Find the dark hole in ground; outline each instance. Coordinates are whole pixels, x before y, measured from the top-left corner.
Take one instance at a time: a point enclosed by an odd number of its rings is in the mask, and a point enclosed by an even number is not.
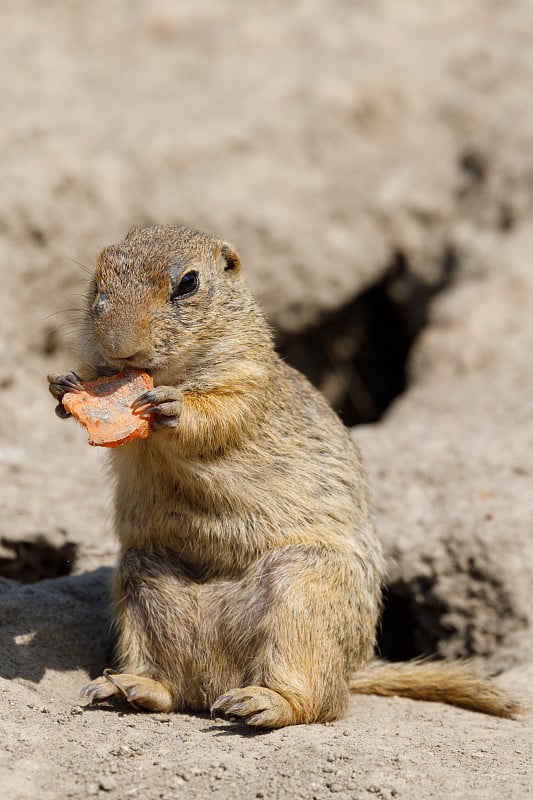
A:
[[[439,645],[453,634],[441,621],[446,609],[432,597],[432,582],[427,579],[419,579],[409,583],[399,580],[386,587],[384,594],[383,610],[378,634],[377,651],[380,656],[391,661],[402,661],[421,656],[433,655],[439,652]]]
[[[482,154],[472,151],[468,151],[463,153],[459,160],[459,165],[461,169],[468,178],[472,184],[478,187],[486,181],[487,168],[486,161]]]
[[[13,555],[0,557],[0,576],[24,583],[33,583],[40,580],[54,578],[70,574],[74,566],[77,552],[77,544],[68,541],[58,546],[51,545],[42,534],[33,539],[18,541],[2,538],[0,540],[2,547]]]
[[[287,362],[305,374],[323,393],[348,426],[377,421],[392,402],[406,388],[406,363],[414,340],[426,323],[429,304],[433,296],[452,281],[456,259],[450,250],[443,255],[440,281],[430,285],[411,272],[403,253],[397,253],[392,264],[382,279],[345,306],[324,318],[321,322],[298,334],[278,333],[277,342],[278,350]]]

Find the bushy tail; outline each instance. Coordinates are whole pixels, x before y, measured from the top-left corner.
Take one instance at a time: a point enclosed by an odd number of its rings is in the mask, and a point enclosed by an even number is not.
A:
[[[363,694],[375,694],[383,696],[401,696],[419,700],[441,702],[501,717],[511,718],[525,709],[508,697],[503,689],[483,674],[470,661],[433,661],[420,659],[413,661],[394,663],[377,660],[373,661],[351,676],[349,684],[351,692]]]

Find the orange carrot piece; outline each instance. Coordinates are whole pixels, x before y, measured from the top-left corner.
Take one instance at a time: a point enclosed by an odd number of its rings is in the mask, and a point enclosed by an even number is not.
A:
[[[79,420],[87,429],[91,446],[117,447],[136,438],[146,438],[151,431],[151,415],[139,415],[132,412],[131,405],[139,396],[153,387],[153,381],[147,373],[135,369],[124,373],[80,383],[80,391],[70,391],[64,395],[62,402],[65,409]]]

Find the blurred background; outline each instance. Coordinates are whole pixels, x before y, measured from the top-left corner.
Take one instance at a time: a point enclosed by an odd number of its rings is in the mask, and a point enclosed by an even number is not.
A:
[[[415,0],[265,2],[259,6],[228,0],[213,3],[120,0],[110,3],[8,1],[2,4],[2,229],[2,336],[19,355],[40,352],[50,356],[64,345],[64,319],[47,315],[79,304],[85,276],[76,261],[90,270],[99,247],[120,239],[132,224],[177,223],[199,228],[233,241],[241,252],[248,277],[278,332],[282,352],[311,375],[349,424],[377,419],[404,384],[404,364],[411,342],[425,320],[428,300],[452,279],[465,230],[508,231],[531,211],[532,166],[523,146],[532,138],[530,30],[524,23],[533,20],[528,4],[478,0],[474,3],[448,2],[440,8]]]
[[[426,318],[428,300],[451,281],[466,237],[474,231],[507,232],[531,212],[533,169],[525,147],[533,136],[530,40],[533,15],[528,3],[482,0],[429,5],[419,0],[341,0],[245,4],[232,0],[211,3],[123,0],[106,2],[8,0],[2,4],[2,141],[3,187],[1,204],[2,334],[6,356],[53,355],[68,341],[67,317],[47,315],[79,305],[86,277],[76,261],[90,270],[99,247],[120,239],[132,224],[175,223],[201,228],[236,243],[250,281],[276,328],[282,352],[318,384],[348,424],[376,420],[405,384],[405,360],[412,342]]]
[[[261,3],[116,0],[3,0],[0,9],[0,51],[2,186],[0,197],[0,465],[4,575],[33,579],[70,571],[76,554],[79,572],[114,561],[103,455],[86,446],[83,431],[55,419],[45,380],[46,373],[76,367],[70,347],[87,277],[100,247],[121,240],[131,226],[167,223],[197,227],[236,244],[248,279],[274,326],[280,351],[324,392],[347,425],[368,424],[358,430],[375,488],[377,520],[392,561],[389,590],[397,605],[387,608],[388,655],[402,657],[424,652],[492,654],[509,630],[521,629],[528,618],[526,595],[516,578],[526,560],[516,537],[524,535],[531,436],[528,371],[531,348],[533,161],[533,7],[528,0],[451,0],[440,4],[417,0],[266,0]],[[505,437],[510,419],[525,426],[512,446]]]

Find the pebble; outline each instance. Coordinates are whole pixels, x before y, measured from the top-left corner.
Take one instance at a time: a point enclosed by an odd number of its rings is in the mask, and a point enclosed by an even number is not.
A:
[[[100,780],[99,785],[99,789],[103,791],[108,792],[113,791],[117,786],[116,782],[113,778],[109,777],[108,778],[104,778]]]

